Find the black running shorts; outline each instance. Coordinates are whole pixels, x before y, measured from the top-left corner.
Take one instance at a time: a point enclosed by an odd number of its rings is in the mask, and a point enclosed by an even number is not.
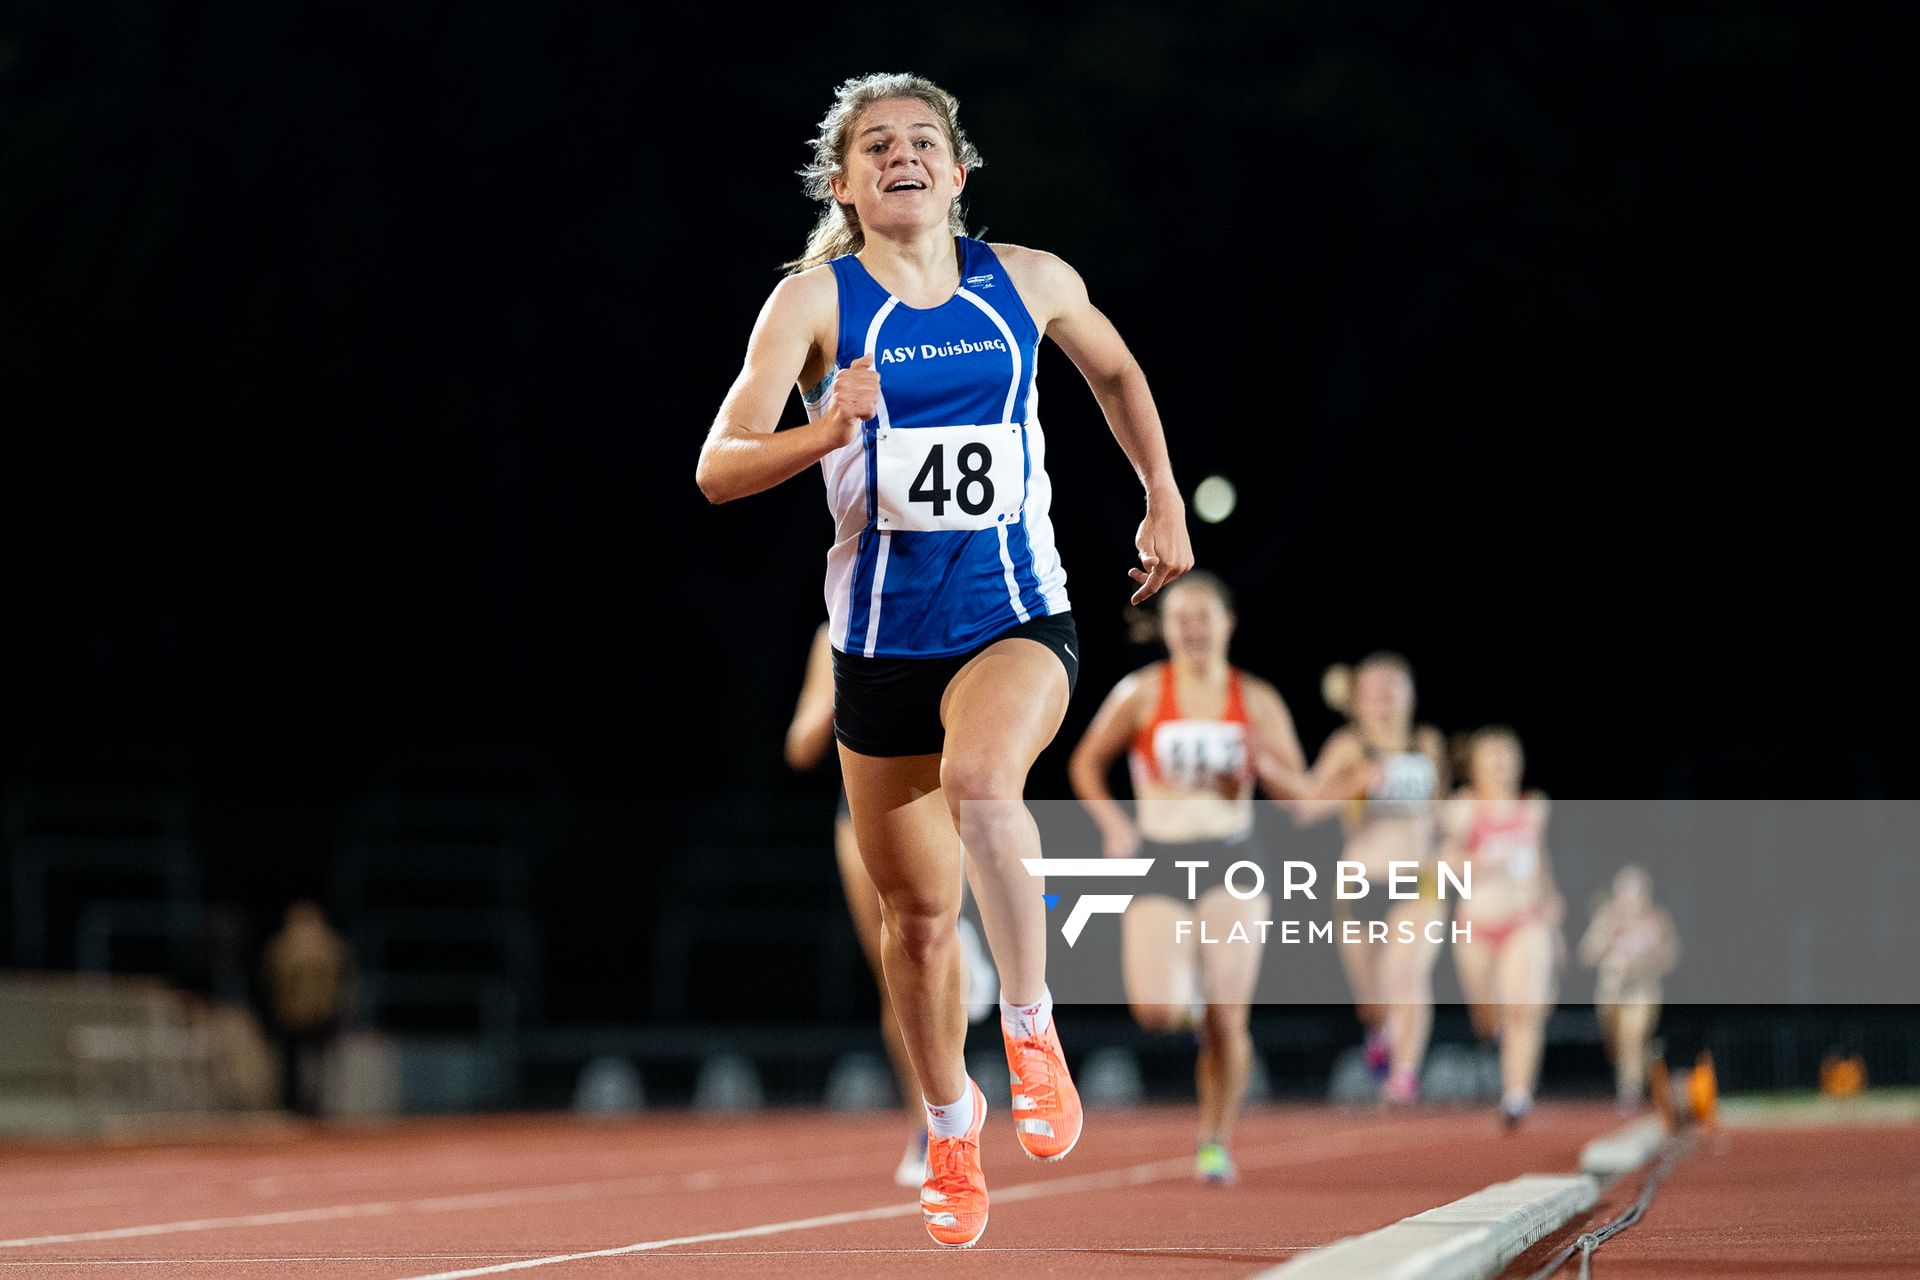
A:
[[[888,658],[846,654],[835,648],[832,652],[835,693],[835,735],[841,743],[859,754],[884,757],[938,754],[944,747],[945,728],[940,717],[940,703],[950,681],[974,656],[998,641],[1014,637],[1035,640],[1053,651],[1065,667],[1070,691],[1077,681],[1079,644],[1071,612],[1032,618],[960,654],[934,658]]]

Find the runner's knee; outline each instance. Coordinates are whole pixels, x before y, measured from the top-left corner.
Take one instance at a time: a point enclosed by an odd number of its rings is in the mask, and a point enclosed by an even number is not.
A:
[[[915,901],[906,903],[885,903],[884,920],[887,933],[910,958],[916,961],[923,961],[946,947],[955,945],[955,921],[958,909],[948,910],[929,902]]]
[[[1210,1004],[1205,1009],[1204,1029],[1209,1043],[1220,1047],[1251,1046],[1248,1006],[1241,1004]]]
[[[1133,1004],[1130,1009],[1137,1024],[1144,1030],[1157,1033],[1172,1033],[1185,1029],[1190,1011],[1179,1006],[1150,1004]]]
[[[949,754],[941,761],[941,782],[951,806],[971,802],[999,802],[1009,805],[1018,805],[1024,791],[1025,771],[1019,762],[1002,753],[975,750]],[[982,813],[992,813],[990,806]]]

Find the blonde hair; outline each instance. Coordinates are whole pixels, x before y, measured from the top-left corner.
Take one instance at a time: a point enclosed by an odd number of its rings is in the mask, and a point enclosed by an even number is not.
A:
[[[864,110],[878,102],[907,98],[924,104],[938,119],[953,158],[969,174],[985,163],[959,123],[957,98],[927,79],[907,73],[877,73],[849,79],[836,89],[834,103],[819,123],[819,132],[812,141],[813,160],[800,171],[808,197],[825,204],[800,257],[782,265],[790,272],[804,271],[846,254],[856,253],[864,246],[864,233],[853,205],[839,203],[832,194],[832,179],[843,175],[853,129]],[[949,229],[954,235],[965,234],[961,200],[956,196],[949,209]]]
[[[1359,672],[1370,668],[1383,667],[1400,672],[1411,684],[1413,675],[1410,663],[1401,655],[1388,651],[1376,651],[1351,667],[1346,664],[1333,664],[1323,674],[1321,689],[1323,699],[1329,708],[1351,718],[1356,678]]]

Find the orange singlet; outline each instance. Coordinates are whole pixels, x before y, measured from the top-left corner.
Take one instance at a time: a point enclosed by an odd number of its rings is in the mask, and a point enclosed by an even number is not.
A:
[[[1182,716],[1176,699],[1173,663],[1162,663],[1159,696],[1153,716],[1137,733],[1128,757],[1136,789],[1144,780],[1194,791],[1211,790],[1232,798],[1246,793],[1251,786],[1253,774],[1247,743],[1247,717],[1243,700],[1241,672],[1229,666],[1226,708],[1218,719],[1190,719]]]

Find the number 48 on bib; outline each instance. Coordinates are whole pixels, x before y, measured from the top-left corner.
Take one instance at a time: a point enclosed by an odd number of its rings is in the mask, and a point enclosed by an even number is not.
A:
[[[1017,522],[1025,497],[1025,454],[1022,425],[1015,423],[921,428],[884,428],[875,432],[877,527],[884,531],[972,530]]]

